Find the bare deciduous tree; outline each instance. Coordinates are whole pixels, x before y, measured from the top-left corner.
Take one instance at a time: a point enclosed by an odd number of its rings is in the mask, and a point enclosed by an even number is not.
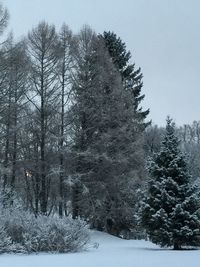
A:
[[[59,169],[59,216],[62,217],[63,215],[64,207],[66,203],[64,178],[66,174],[65,161],[64,163],[65,157],[65,149],[67,145],[67,138],[70,136],[67,132],[67,128],[68,124],[66,120],[66,113],[69,108],[70,104],[71,80],[71,75],[73,68],[72,48],[73,44],[73,37],[72,32],[67,25],[63,24],[59,34],[59,61],[57,70],[58,74],[59,84],[59,110],[58,108],[59,114],[58,120],[59,128],[58,139]]]
[[[41,211],[43,214],[47,214],[47,208],[49,191],[49,187],[51,178],[47,174],[47,143],[48,133],[52,133],[50,129],[53,122],[53,118],[55,118],[56,108],[58,101],[58,93],[57,95],[58,84],[56,72],[56,67],[58,58],[55,52],[58,44],[58,37],[55,30],[55,26],[51,26],[44,22],[42,22],[28,34],[28,50],[32,66],[31,71],[32,91],[35,95],[35,99],[31,96],[29,96],[29,99],[38,113],[39,133],[38,132],[39,137],[40,147],[39,146],[40,154],[40,174],[39,174],[41,185],[40,199]]]

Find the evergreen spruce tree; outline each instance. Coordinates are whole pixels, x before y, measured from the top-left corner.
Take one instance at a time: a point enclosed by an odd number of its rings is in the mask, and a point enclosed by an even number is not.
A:
[[[151,241],[162,246],[172,247],[175,249],[180,249],[184,246],[200,246],[200,239],[199,200],[197,194],[197,188],[191,184],[191,177],[188,172],[186,161],[179,148],[179,141],[175,134],[175,129],[172,120],[167,118],[166,133],[162,144],[161,151],[155,155],[155,158],[150,165],[149,171],[151,177],[148,184],[148,192],[143,202],[141,221]]]
[[[141,101],[144,99],[145,95],[140,93],[142,89],[143,85],[142,80],[143,76],[140,68],[136,69],[135,64],[130,64],[131,56],[131,52],[126,50],[126,45],[115,33],[108,31],[109,32],[104,31],[103,35],[101,35],[104,41],[110,55],[115,66],[121,75],[124,87],[125,90],[132,93],[132,104],[137,117],[138,122],[140,122],[140,130],[143,131],[149,123],[144,122],[146,118],[149,113],[149,109],[144,111],[140,106]]]

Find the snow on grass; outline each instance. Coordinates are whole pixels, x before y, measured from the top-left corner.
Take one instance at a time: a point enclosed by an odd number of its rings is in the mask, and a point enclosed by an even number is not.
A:
[[[200,262],[200,250],[174,251],[173,250],[161,249],[149,242],[145,241],[127,240],[123,240],[101,232],[92,231],[91,244],[87,251],[77,253],[61,254],[54,255],[50,254],[26,255],[0,255],[0,267],[188,267],[199,266]],[[93,245],[96,241],[100,246],[96,249]]]

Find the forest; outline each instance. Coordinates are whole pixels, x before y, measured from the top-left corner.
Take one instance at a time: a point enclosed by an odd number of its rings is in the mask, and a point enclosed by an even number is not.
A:
[[[76,35],[65,23],[58,31],[55,26],[42,21],[17,43],[12,34],[4,38],[4,33],[9,21],[9,14],[6,8],[0,5],[0,31],[1,35],[0,56],[0,206],[0,252],[22,252],[53,251],[63,252],[76,251],[85,246],[89,239],[89,228],[107,232],[122,238],[148,238],[154,243],[179,249],[183,246],[200,246],[199,186],[200,168],[200,122],[195,121],[190,125],[176,126],[171,118],[166,116],[166,128],[155,125],[148,117],[150,110],[143,109],[143,77],[142,70],[136,66],[130,52],[121,38],[111,31],[105,31],[100,34],[95,33],[87,24]]]

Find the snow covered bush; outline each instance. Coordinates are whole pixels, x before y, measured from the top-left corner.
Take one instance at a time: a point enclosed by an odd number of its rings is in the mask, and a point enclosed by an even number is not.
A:
[[[23,246],[19,245],[21,244],[15,243],[13,242],[10,236],[8,236],[8,235],[5,228],[1,225],[0,228],[0,253],[12,253],[10,252],[14,253],[25,252]]]
[[[18,253],[47,252],[57,252],[61,253],[68,252],[74,252],[83,249],[89,240],[89,230],[87,224],[80,219],[73,220],[71,217],[65,217],[61,219],[57,217],[38,216],[37,218],[29,212],[24,210],[22,206],[20,206],[18,202],[11,204],[5,203],[5,193],[0,192],[0,253],[7,253],[11,252]]]
[[[26,226],[27,227],[25,232],[23,235],[23,244],[27,252],[58,252],[62,253],[67,252],[73,252],[81,250],[88,243],[89,239],[89,231],[87,226],[85,222],[79,219],[74,220],[70,217],[66,217],[62,219],[55,217],[49,217],[41,216],[28,222]]]

